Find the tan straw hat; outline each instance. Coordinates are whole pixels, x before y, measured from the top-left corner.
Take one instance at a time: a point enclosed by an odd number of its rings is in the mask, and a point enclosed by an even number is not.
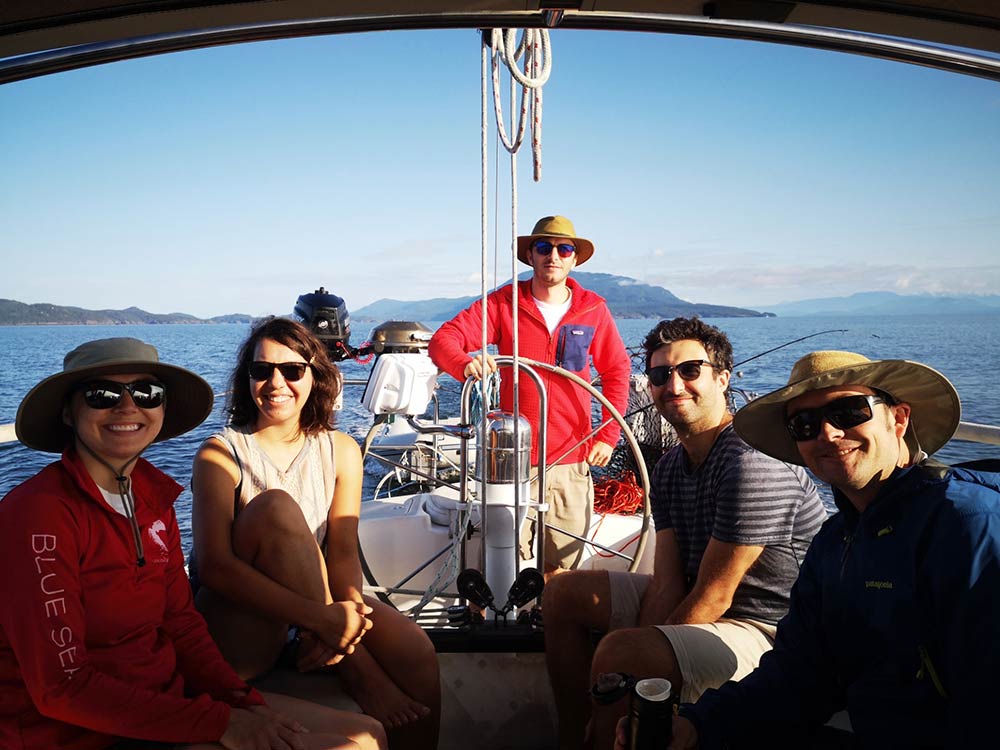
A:
[[[199,376],[185,369],[160,362],[155,347],[133,338],[110,338],[83,343],[64,357],[63,371],[47,378],[31,389],[21,402],[16,415],[15,432],[21,443],[36,450],[61,453],[72,433],[62,420],[64,404],[76,385],[98,376],[133,373],[149,373],[164,383],[166,394],[163,426],[154,442],[162,441],[193,429],[209,415],[213,406],[214,394],[209,384]]]
[[[535,239],[550,237],[572,239],[576,249],[576,266],[582,265],[593,255],[594,247],[591,241],[577,236],[573,224],[565,216],[545,216],[535,224],[532,234],[518,237],[518,260],[531,266],[530,258],[531,246]]]
[[[734,427],[743,440],[761,452],[789,463],[803,465],[796,443],[786,428],[786,406],[789,401],[810,391],[845,385],[864,386],[886,392],[897,401],[909,404],[911,409],[908,437],[912,432],[922,449],[931,455],[941,448],[955,433],[961,417],[961,406],[957,391],[944,375],[925,365],[905,360],[871,360],[859,354],[841,351],[817,351],[804,356],[795,363],[786,386],[750,402],[735,415]]]

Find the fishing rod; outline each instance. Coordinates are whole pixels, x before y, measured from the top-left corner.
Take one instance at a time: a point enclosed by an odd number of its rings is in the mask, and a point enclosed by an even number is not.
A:
[[[816,332],[784,343],[780,345],[759,353],[751,357],[733,365],[733,370],[742,365],[761,357],[802,341],[818,336],[833,333],[846,333],[850,329],[831,329],[824,331]],[[644,406],[639,407],[634,410],[623,415],[624,420],[650,409],[656,405],[653,402]],[[628,350],[631,357],[637,356],[641,350],[640,346],[635,348]],[[608,424],[612,421],[609,419],[602,423],[597,429],[598,431]],[[743,374],[737,373],[738,378]]]
[[[833,333],[841,332],[846,333],[850,329],[832,329],[810,334],[785,343],[778,346],[755,355],[749,358],[737,363],[733,367],[734,370],[738,367],[765,355],[779,350],[796,343],[818,336]]]

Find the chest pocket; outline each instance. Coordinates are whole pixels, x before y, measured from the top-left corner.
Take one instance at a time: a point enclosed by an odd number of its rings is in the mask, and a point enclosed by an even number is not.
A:
[[[564,369],[577,372],[587,367],[589,348],[595,333],[595,326],[565,325],[560,328],[557,344],[556,364]]]

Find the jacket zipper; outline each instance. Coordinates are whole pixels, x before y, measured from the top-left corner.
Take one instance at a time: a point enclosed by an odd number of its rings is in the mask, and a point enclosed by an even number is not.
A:
[[[945,689],[925,647],[920,644],[918,651],[920,658],[920,666],[916,674],[916,678],[920,680],[929,677],[936,691],[943,699],[947,700],[949,696]]]
[[[843,581],[846,564],[851,547],[861,524],[859,522],[850,536],[845,535],[844,538],[845,545],[841,557],[840,576],[840,580]]]

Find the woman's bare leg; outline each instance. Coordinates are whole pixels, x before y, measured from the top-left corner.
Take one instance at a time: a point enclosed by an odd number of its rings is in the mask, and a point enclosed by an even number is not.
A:
[[[320,602],[330,602],[324,558],[299,508],[292,497],[280,490],[269,490],[260,494],[240,512],[233,524],[232,535],[234,553],[242,560],[277,582],[307,598]],[[267,672],[273,667],[286,642],[289,623],[270,619],[245,607],[232,603],[220,594],[203,586],[196,597],[196,606],[205,618],[210,632],[226,659],[243,679],[251,679]]]
[[[436,748],[440,717],[440,687],[437,661],[433,646],[420,628],[391,607],[366,597],[366,603],[376,608],[371,618],[375,624],[354,652],[337,666],[347,690],[367,714],[391,727],[394,745],[416,748]],[[234,551],[243,560],[277,582],[315,601],[331,603],[325,560],[294,499],[282,490],[269,490],[256,497],[238,516],[233,528]],[[258,676],[272,668],[285,643],[288,624],[271,621],[228,602],[221,594],[202,588],[196,601],[225,657],[245,680]]]
[[[271,709],[299,722],[310,731],[298,735],[307,750],[387,750],[386,734],[381,724],[370,716],[358,713],[333,709],[289,696],[273,693],[264,693],[264,698]],[[223,746],[217,742],[183,746],[184,750],[219,750]]]
[[[373,598],[365,597],[365,601],[375,610],[370,616],[374,623],[355,653],[347,658],[337,667],[344,679],[345,686],[366,712],[383,719],[393,747],[420,748],[436,748],[440,723],[440,679],[438,663],[433,645],[421,628],[395,609]]]

